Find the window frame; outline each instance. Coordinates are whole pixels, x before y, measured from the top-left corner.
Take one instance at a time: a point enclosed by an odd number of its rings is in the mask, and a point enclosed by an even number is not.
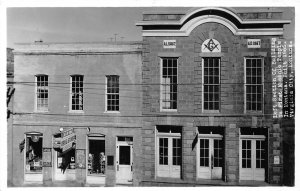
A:
[[[70,92],[69,107],[69,112],[72,113],[84,113],[84,98],[81,99],[83,99],[82,102],[82,110],[73,110],[72,107],[72,87],[73,89],[72,84],[73,80],[72,78],[76,76],[82,76],[82,93],[84,96],[84,75],[78,74],[72,74],[74,75],[70,75]]]
[[[34,107],[34,111],[37,112],[48,112],[49,110],[49,75],[43,74],[39,74],[35,75],[35,96],[34,103],[35,101]],[[38,107],[38,77],[42,77],[40,76],[47,76],[48,80],[47,78],[47,87],[48,93],[47,91],[48,98],[46,99],[48,99],[47,103],[47,107],[43,109]],[[43,87],[45,87],[44,85]]]
[[[105,113],[120,113],[120,76],[118,75],[106,75],[105,78]],[[108,77],[109,77],[112,76],[118,77],[118,88],[119,92],[114,94],[114,95],[118,95],[119,96],[118,101],[119,99],[119,103],[118,105],[119,109],[117,110],[108,110],[108,91],[107,93],[108,89]]]
[[[251,56],[247,56],[245,57],[244,58],[244,113],[263,113],[264,109],[264,57],[260,56],[250,57]],[[259,110],[248,110],[247,107],[247,75],[246,71],[247,67],[246,63],[247,59],[260,59],[261,61],[261,84],[262,88],[261,97],[261,109]],[[257,85],[259,84],[255,84],[253,85]],[[251,85],[253,84],[248,84]]]
[[[221,57],[219,56],[205,56],[207,57],[202,57],[202,112],[205,113],[220,113],[221,107]],[[204,109],[204,92],[205,94],[204,89],[204,59],[206,58],[217,58],[219,61],[219,101],[218,99],[219,104],[219,108],[218,110],[214,110]]]
[[[178,108],[178,74],[179,58],[178,56],[174,57],[170,56],[163,56],[165,57],[160,57],[160,102],[159,100],[160,106],[160,111],[163,112],[177,112]],[[177,62],[177,71],[176,75],[177,81],[177,90],[176,94],[177,92],[176,105],[176,109],[167,109],[163,108],[163,88],[164,90],[163,85],[164,87],[163,82],[163,60],[166,59],[175,59]],[[171,96],[171,93],[170,94]]]

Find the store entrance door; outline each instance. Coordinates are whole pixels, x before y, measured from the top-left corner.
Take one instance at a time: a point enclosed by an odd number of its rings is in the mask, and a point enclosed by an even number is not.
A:
[[[118,137],[117,139],[116,158],[117,169],[116,174],[116,183],[119,184],[132,184],[133,164],[132,154],[133,148],[133,138],[131,137]]]
[[[223,142],[222,137],[221,135],[213,134],[202,134],[204,135],[199,135],[197,157],[198,169],[199,167],[198,174],[198,178],[205,179],[220,179],[222,178],[223,156]]]
[[[73,180],[75,180],[75,149],[72,149],[66,153],[62,153],[55,151],[54,152],[54,179],[58,181]]]
[[[98,184],[105,185],[106,173],[106,161],[105,144],[105,140],[104,136],[89,136],[88,138],[88,142],[87,169],[87,183],[90,184]]]
[[[266,145],[265,136],[263,135],[241,135],[240,144],[240,180],[248,180],[265,181],[266,156]]]

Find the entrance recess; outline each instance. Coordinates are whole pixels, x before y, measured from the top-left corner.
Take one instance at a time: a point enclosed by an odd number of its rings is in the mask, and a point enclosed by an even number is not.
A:
[[[133,138],[131,137],[117,137],[116,152],[116,178],[116,183],[119,184],[132,184],[133,166],[133,160],[132,156],[133,148]]]
[[[265,157],[266,159],[266,154],[265,150],[266,146],[265,136],[263,135],[241,135],[240,138],[240,180],[249,180],[264,181],[265,179],[265,170],[266,164]]]
[[[218,134],[199,134],[198,136],[197,153],[197,166],[198,168],[197,177],[203,179],[220,179],[222,178],[223,158],[223,151],[224,147],[223,136]]]
[[[105,142],[105,138],[103,135],[99,136],[95,135],[89,135],[88,138],[88,149],[87,162],[87,183],[92,184],[105,184],[106,164]]]
[[[56,151],[54,151],[54,179],[59,181],[68,180],[75,180],[75,149],[72,149],[67,152],[68,153],[63,153]]]

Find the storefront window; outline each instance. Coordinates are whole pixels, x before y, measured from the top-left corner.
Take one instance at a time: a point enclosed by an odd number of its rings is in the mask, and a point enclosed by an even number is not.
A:
[[[43,139],[41,135],[27,135],[26,138],[26,159],[25,172],[28,173],[42,173],[42,141]]]

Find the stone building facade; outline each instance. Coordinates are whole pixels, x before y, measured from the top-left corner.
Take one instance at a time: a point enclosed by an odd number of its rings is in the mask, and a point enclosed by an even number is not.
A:
[[[141,185],[252,185],[282,184],[282,133],[278,123],[272,120],[272,86],[271,41],[273,37],[282,38],[284,25],[291,21],[281,19],[282,13],[278,11],[263,9],[256,12],[241,12],[225,8],[196,8],[185,13],[179,12],[152,12],[143,14],[143,20],[135,24],[142,27],[143,39],[143,63],[142,70],[143,90],[142,163],[143,173]]]
[[[134,43],[85,43],[70,44],[66,43],[56,44],[38,42],[33,44],[18,44],[14,50],[15,60],[15,74],[14,78],[15,96],[13,108],[14,118],[12,126],[9,130],[8,143],[8,150],[11,154],[8,159],[8,186],[29,186],[35,184],[49,186],[86,186],[90,185],[99,186],[112,186],[120,184],[138,185],[141,172],[140,164],[141,152],[141,133],[142,119],[135,116],[141,116],[142,99],[141,82],[141,45]]]

